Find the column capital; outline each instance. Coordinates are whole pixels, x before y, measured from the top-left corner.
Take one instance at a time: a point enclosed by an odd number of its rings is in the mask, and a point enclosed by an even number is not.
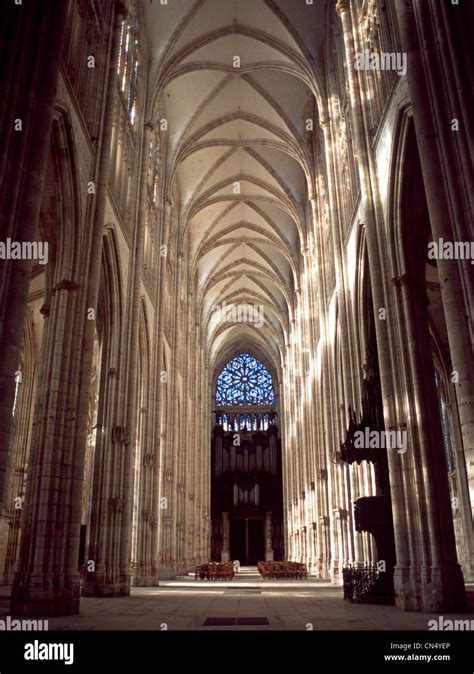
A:
[[[339,15],[340,15],[348,10],[348,4],[347,0],[337,0],[336,6],[336,10]]]
[[[322,115],[319,120],[319,124],[322,129],[329,127],[330,122],[331,118],[327,115]]]

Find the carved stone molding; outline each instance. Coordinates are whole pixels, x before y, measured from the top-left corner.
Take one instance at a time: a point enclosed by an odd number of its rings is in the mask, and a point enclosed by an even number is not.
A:
[[[398,277],[395,277],[391,279],[392,284],[397,287],[408,286],[412,285],[412,280],[409,275],[405,273]]]
[[[72,291],[76,290],[80,287],[77,284],[71,281],[66,279],[63,279],[57,283],[54,287],[53,292],[57,290],[61,290]]]
[[[335,515],[338,520],[343,521],[347,520],[349,513],[346,509],[340,508],[338,508],[333,511]]]
[[[117,425],[112,428],[112,443],[117,443],[115,442],[127,444],[129,440],[128,432],[128,428],[125,426],[121,426]]]
[[[154,467],[155,463],[155,458],[153,453],[145,453],[143,457],[143,465],[146,467]]]

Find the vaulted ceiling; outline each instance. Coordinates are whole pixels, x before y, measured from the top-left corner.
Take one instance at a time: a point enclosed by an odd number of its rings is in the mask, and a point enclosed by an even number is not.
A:
[[[145,3],[150,59],[150,110],[168,120],[168,145],[166,152],[167,197],[173,197],[173,211],[178,214],[180,246],[185,255],[211,362],[244,349],[267,355],[275,364],[281,362],[288,339],[289,323],[294,314],[295,292],[299,287],[301,256],[311,211],[308,200],[313,193],[314,177],[313,134],[307,130],[307,120],[318,121],[317,109],[323,90],[322,62],[326,1],[316,0],[312,6],[301,0],[169,0],[165,5],[156,0]],[[264,307],[264,325],[222,322],[213,307],[248,303]]]

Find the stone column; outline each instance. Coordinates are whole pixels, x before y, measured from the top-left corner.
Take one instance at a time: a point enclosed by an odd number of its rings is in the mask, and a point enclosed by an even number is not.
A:
[[[58,3],[51,0],[45,0],[39,4],[16,5],[12,2],[2,9],[0,36],[5,43],[11,45],[11,51],[5,50],[7,60],[1,81],[3,95],[0,138],[0,181],[3,185],[0,200],[0,229],[2,236],[25,242],[32,241],[36,238],[57,88],[69,1]],[[32,259],[0,262],[0,391],[0,513],[3,506],[6,471],[12,428],[12,413],[15,391],[15,375],[20,359],[21,337],[29,287]],[[21,131],[14,128],[19,118],[22,125]]]
[[[264,532],[265,540],[265,561],[273,561],[274,555],[272,544],[272,512],[268,511],[265,515],[265,528]]]
[[[412,467],[412,479],[421,502],[419,518],[423,525],[418,535],[421,551],[420,570],[422,585],[422,603],[424,610],[441,610],[437,607],[447,607],[442,610],[459,610],[464,607],[465,598],[462,572],[457,560],[451,508],[438,399],[434,377],[425,285],[423,279],[415,279],[405,275],[395,281],[401,295],[405,325],[408,359],[405,366],[410,368],[412,389],[409,396],[412,409],[410,429],[411,450],[421,459],[423,467],[422,472],[414,460]]]
[[[422,502],[427,523],[435,540],[441,541],[445,532],[449,539],[442,549],[434,542],[431,548],[433,558],[425,560],[422,579],[418,576],[412,565],[412,553],[407,536],[407,493],[411,494],[410,484],[405,485],[401,471],[402,464],[406,470],[406,465],[394,451],[388,451],[389,469],[392,497],[397,564],[395,570],[395,585],[397,604],[406,609],[424,609],[434,611],[462,609],[464,592],[462,576],[451,562],[451,554],[447,552],[452,535],[452,517],[449,522],[445,512],[446,502],[437,503],[432,491],[437,483],[440,490],[445,489],[440,482],[447,481],[447,475],[442,476],[434,463],[437,459],[423,449],[430,444],[430,435],[426,428],[426,417],[419,420],[419,446],[413,447],[417,460],[422,462],[426,480],[432,492],[425,500],[420,494],[411,496]],[[393,297],[387,289],[387,280],[381,266],[381,249],[385,244],[383,236],[384,228],[375,164],[367,122],[360,80],[355,69],[355,55],[353,29],[349,3],[345,0],[338,0],[336,8],[341,17],[347,65],[355,146],[361,186],[363,210],[366,222],[366,237],[370,268],[370,274],[375,308],[386,307],[389,312],[392,307]],[[397,416],[394,406],[393,382],[394,378],[390,355],[391,337],[384,321],[378,319],[376,323],[377,343],[384,408],[385,424],[390,428],[397,426]],[[420,101],[421,110],[427,104]]]
[[[354,146],[359,173],[370,274],[373,295],[374,307],[388,307],[384,289],[384,279],[381,263],[378,237],[383,230],[382,217],[376,184],[372,179],[376,173],[371,149],[368,144],[364,118],[362,98],[354,66],[355,54],[348,0],[337,0],[336,9],[341,17],[347,65],[347,73],[351,105]],[[416,583],[410,567],[409,542],[407,529],[404,478],[399,458],[390,452],[388,456],[392,494],[392,505],[394,520],[397,565],[395,573],[395,587],[398,594],[397,601],[404,605],[416,594]],[[391,359],[389,349],[390,341],[385,321],[378,320],[376,324],[377,343],[385,421],[390,426],[395,425],[397,417],[393,388]]]
[[[104,455],[106,479],[101,481],[97,472],[94,477],[98,511],[91,513],[91,522],[95,524],[93,537],[91,528],[90,548],[91,558],[96,562],[96,572],[89,575],[83,591],[84,594],[99,596],[121,596],[128,595],[130,590],[130,573],[129,564],[124,563],[123,556],[124,545],[122,539],[123,529],[129,525],[124,522],[128,516],[128,507],[125,503],[125,493],[122,485],[117,484],[117,479],[113,473],[115,465],[115,454],[125,457],[125,463],[130,449],[129,430],[124,420],[116,419],[112,426],[111,422],[119,410],[110,410],[104,421],[112,430],[112,437],[107,437]],[[127,12],[125,6],[120,2],[116,2],[111,47],[109,59],[104,118],[98,157],[95,209],[92,232],[92,246],[94,250],[102,251],[103,229],[105,216],[111,159],[111,152],[113,121],[117,98],[117,82],[116,67],[120,43],[122,24]],[[101,256],[95,255],[91,262],[88,306],[97,307],[100,282]],[[94,337],[94,326],[92,321],[86,321],[85,345],[92,345]],[[116,383],[114,400],[116,408],[119,407],[118,385]],[[110,452],[114,452],[114,459],[111,458]]]
[[[27,309],[23,341],[22,364],[21,374],[19,371],[17,408],[14,434],[12,440],[8,473],[5,504],[6,508],[2,514],[0,510],[0,538],[3,534],[5,558],[0,548],[0,568],[4,568],[3,582],[9,586],[12,582],[18,554],[21,529],[21,517],[25,491],[26,474],[27,470],[34,402],[36,351],[34,343],[34,325],[31,311]]]
[[[230,543],[229,536],[229,521],[227,512],[222,512],[222,538],[221,561],[226,562],[230,561],[230,552],[229,543]]]
[[[287,364],[283,361],[281,371],[281,380],[279,383],[279,396],[281,413],[280,422],[280,432],[283,439],[281,451],[282,480],[283,512],[282,523],[283,545],[284,557],[288,559],[290,544],[289,531],[291,527],[291,481],[290,476],[291,468],[289,456],[289,450],[286,439],[289,435],[289,427],[288,418],[289,410],[287,406],[289,403],[285,396],[287,377]]]
[[[182,332],[185,327],[184,319],[181,309],[182,279],[184,263],[184,253],[178,249],[176,265],[176,271],[174,315],[174,324],[172,340],[173,348],[173,363],[175,399],[172,408],[172,425],[174,436],[173,458],[176,471],[176,561],[176,574],[181,574],[183,570],[186,513],[185,508],[185,492],[184,475],[186,456],[185,447],[186,405],[185,382],[184,377],[178,376],[181,371],[184,360],[183,353],[186,337]]]
[[[319,397],[320,402],[317,406],[317,414],[320,426],[318,451],[315,464],[317,475],[323,470],[325,470],[334,447],[331,419],[331,380],[330,365],[333,356],[329,353],[327,334],[328,330],[327,321],[323,319],[320,323],[319,347],[321,350],[319,380],[319,390],[315,388],[315,401]],[[325,248],[322,235],[322,228],[318,212],[318,206],[316,198],[310,199],[312,213],[315,242],[314,249],[316,257],[316,264],[318,295],[319,313],[326,318],[328,306],[328,299],[326,285],[326,273]],[[316,489],[317,506],[315,514],[319,545],[317,555],[317,563],[320,568],[328,569],[329,560],[325,558],[324,535],[321,529],[321,523],[328,514],[328,481],[323,488]],[[325,117],[321,127],[325,133],[324,144],[327,155],[326,164],[326,170],[328,177],[328,184],[335,190],[334,182],[329,177],[331,173],[330,168],[329,155],[332,144],[329,135],[329,122]],[[337,201],[334,194],[329,200],[331,219],[331,230],[336,238],[337,222]]]
[[[130,442],[127,448],[124,476],[124,514],[121,539],[121,565],[128,574],[129,560],[129,541],[133,511],[133,466],[134,459],[142,464],[141,470],[145,472],[154,472],[157,468],[154,452],[149,447],[137,447],[137,457],[132,456],[137,436],[138,383],[137,378],[138,364],[141,286],[143,271],[144,242],[146,223],[148,160],[150,142],[153,129],[152,123],[148,121],[143,125],[141,154],[140,189],[134,247],[133,270],[133,278],[131,288],[130,326],[129,349],[127,405],[127,425],[130,436]],[[142,494],[142,508],[148,509],[143,500],[152,505],[150,514],[138,521],[139,529],[144,528],[148,536],[152,537],[152,530],[157,524],[159,513],[158,494]],[[152,586],[156,581],[156,558],[138,560],[138,569],[142,568],[153,569],[152,576],[143,581]],[[144,462],[144,454],[152,454]],[[145,542],[146,550],[150,551],[150,547]],[[139,533],[139,540],[146,539]]]
[[[163,417],[163,410],[166,406],[170,376],[167,371],[167,381],[162,381],[161,375],[162,359],[164,347],[164,312],[166,293],[167,257],[159,255],[158,259],[159,263],[156,291],[158,302],[155,320],[156,347],[158,370],[155,379],[155,407],[157,418],[156,426],[158,430],[159,440],[159,463],[160,469],[154,484],[155,490],[159,490],[160,498],[165,499],[162,503],[167,507],[160,508],[156,545],[153,543],[153,549],[157,550],[159,561],[159,572],[161,576],[161,569],[165,569],[165,574],[169,577],[170,553],[168,541],[170,537],[171,519],[171,507],[173,503],[173,498],[171,492],[171,482],[172,478],[169,460],[168,438],[166,427],[166,421]],[[161,217],[159,246],[168,246],[171,224],[171,201],[162,199]]]
[[[178,367],[180,363],[180,351],[177,336],[179,313],[179,275],[181,264],[181,254],[178,253],[174,278],[167,281],[173,284],[173,304],[170,342],[173,347],[172,357],[168,372],[168,382],[166,386],[171,388],[167,393],[169,402],[168,417],[164,422],[166,436],[165,443],[165,462],[167,475],[166,486],[169,506],[167,516],[169,540],[167,544],[166,556],[168,560],[168,567],[164,572],[168,578],[175,578],[178,571],[180,545],[182,538],[182,532],[180,527],[181,501],[182,497],[180,476],[181,452],[180,444],[181,432],[181,420],[178,415],[179,387]],[[165,206],[165,229],[169,227],[169,232],[175,224],[175,217],[171,201],[166,201]],[[166,273],[163,281],[166,282]]]
[[[431,226],[434,241],[442,240],[454,243],[457,239],[456,232],[465,233],[472,238],[472,226],[469,222],[468,205],[464,203],[463,196],[473,191],[468,177],[451,166],[450,155],[456,156],[454,133],[462,134],[467,149],[466,129],[460,128],[459,132],[451,131],[451,117],[446,101],[446,91],[437,89],[442,78],[438,70],[438,63],[445,60],[449,62],[450,51],[443,48],[447,43],[457,43],[457,36],[449,34],[450,30],[446,23],[439,27],[441,34],[434,35],[429,32],[428,23],[439,10],[432,2],[422,4],[416,1],[411,3],[396,3],[396,7],[402,45],[408,56],[407,76],[409,91],[413,106],[413,116]],[[463,260],[438,259],[437,263],[453,371],[458,375],[455,387],[471,497],[471,512],[474,518],[474,408],[474,361],[472,340],[469,321],[472,321],[472,305],[464,298],[463,281],[468,297],[473,297],[474,267],[470,264],[463,264]],[[452,116],[460,118],[465,111],[458,108],[455,100],[450,101]],[[453,13],[461,11],[454,5],[447,10]],[[420,25],[420,15],[424,22]]]

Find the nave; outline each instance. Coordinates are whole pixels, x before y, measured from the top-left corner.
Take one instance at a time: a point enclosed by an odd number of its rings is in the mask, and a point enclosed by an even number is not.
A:
[[[474,297],[472,167],[472,74],[466,66],[471,50],[474,3],[418,0],[33,0],[19,4],[2,2],[0,135],[0,582],[10,615],[51,619],[56,626],[114,624],[135,629],[160,621],[204,630],[206,618],[266,618],[264,629],[304,628],[304,620],[349,630],[380,625],[427,625],[427,616],[467,612],[474,573]],[[277,578],[220,581],[193,581],[196,567],[238,561],[244,566],[302,564],[309,578]]]

